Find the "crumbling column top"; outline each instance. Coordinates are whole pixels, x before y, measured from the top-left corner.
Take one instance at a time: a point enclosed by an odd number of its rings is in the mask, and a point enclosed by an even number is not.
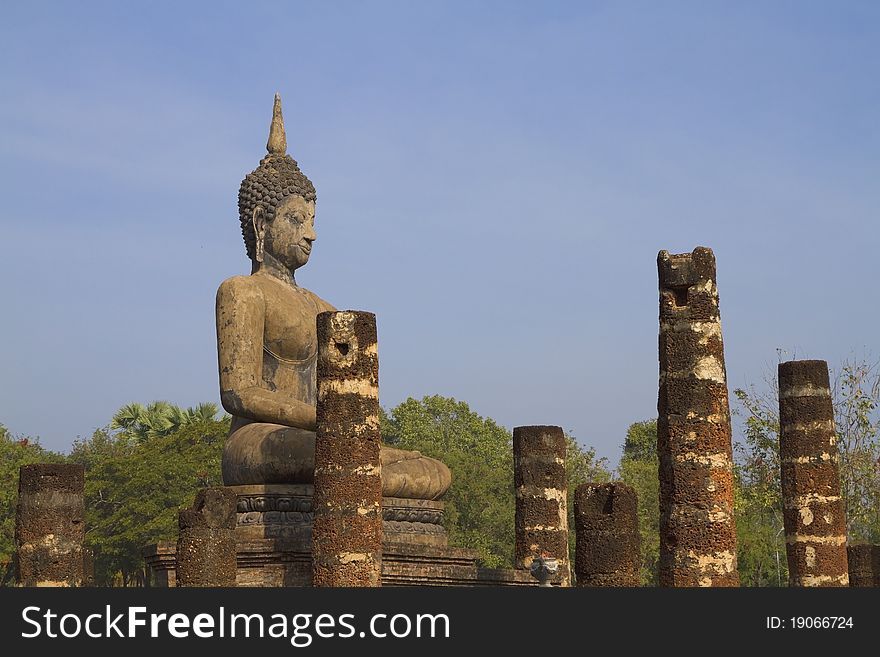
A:
[[[659,251],[657,259],[660,286],[689,286],[710,280],[714,280],[716,275],[716,263],[713,251],[709,247],[698,246],[691,253],[672,254],[665,250]]]

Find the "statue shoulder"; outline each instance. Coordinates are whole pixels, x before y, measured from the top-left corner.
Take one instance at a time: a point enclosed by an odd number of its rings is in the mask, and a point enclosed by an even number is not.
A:
[[[323,299],[313,292],[312,291],[301,288],[304,292],[305,291],[314,302],[318,308],[318,312],[335,311],[336,309],[333,305]]]
[[[234,303],[240,301],[263,301],[263,292],[260,286],[253,276],[238,275],[228,278],[221,283],[217,292],[217,302],[218,306],[223,304]]]

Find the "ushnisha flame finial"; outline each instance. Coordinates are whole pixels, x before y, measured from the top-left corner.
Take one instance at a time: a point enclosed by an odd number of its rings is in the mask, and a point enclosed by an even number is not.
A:
[[[282,155],[286,154],[287,146],[285,131],[283,121],[281,105],[281,98],[279,93],[275,93],[272,118],[267,146],[268,153]]]
[[[238,198],[239,218],[248,256],[252,260],[256,258],[256,239],[254,230],[254,211],[260,206],[266,214],[266,220],[271,221],[277,208],[289,195],[299,195],[307,202],[317,200],[314,186],[299,168],[297,162],[286,152],[287,146],[282,116],[280,95],[275,93],[273,113],[267,146],[268,153],[263,157],[255,170],[246,175],[240,186]]]

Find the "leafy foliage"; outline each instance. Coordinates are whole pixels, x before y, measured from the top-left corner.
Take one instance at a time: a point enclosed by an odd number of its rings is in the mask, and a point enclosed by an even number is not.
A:
[[[638,496],[638,521],[641,540],[641,562],[640,575],[642,585],[656,585],[658,581],[659,539],[659,481],[658,477],[659,465],[657,454],[657,424],[655,419],[632,424],[627,431],[622,454],[617,473],[620,480],[632,487]]]
[[[733,412],[745,418],[742,437],[735,445],[736,459],[734,467],[735,481],[735,506],[738,548],[738,565],[741,584],[745,586],[782,586],[789,580],[784,543],[780,478],[780,459],[778,445],[779,426],[777,392],[774,381],[773,390],[762,394],[736,389],[734,393],[739,405]]]
[[[835,381],[835,415],[841,460],[841,474],[842,496],[846,502],[848,533],[850,539],[874,543],[880,542],[880,409],[880,369],[878,363],[870,364],[863,361],[845,363]]]
[[[877,365],[862,361],[845,361],[833,378],[833,403],[840,461],[841,493],[845,503],[847,519],[847,533],[850,540],[873,542],[880,540],[880,411],[880,372]],[[734,390],[745,420],[744,444],[739,447],[742,461],[738,471],[744,493],[739,501],[743,508],[758,514],[756,524],[765,530],[782,531],[779,451],[778,387],[774,378],[770,378],[763,393],[754,388]],[[757,542],[767,548],[765,535]]]
[[[444,462],[453,472],[453,483],[444,498],[446,504],[445,521],[451,544],[477,550],[484,564],[490,567],[512,567],[514,538],[514,501],[512,435],[489,418],[485,419],[472,411],[466,403],[439,396],[427,396],[420,401],[410,398],[382,416],[382,434],[385,441],[402,449],[415,450]]]
[[[166,436],[177,431],[190,424],[213,420],[219,411],[215,403],[202,403],[195,407],[183,409],[166,401],[155,401],[145,406],[136,402],[125,405],[115,413],[111,421],[110,429],[119,429],[128,437],[132,437],[140,442],[157,437]]]
[[[175,539],[177,534],[177,515],[180,508],[190,505],[196,491],[201,487],[221,485],[220,463],[224,441],[229,429],[229,419],[190,421],[172,433],[141,438],[138,433],[122,431],[114,435],[107,430],[98,430],[89,440],[76,442],[69,459],[86,466],[86,544],[94,550],[96,582],[100,584],[133,583],[140,577],[142,564],[141,551],[144,546],[158,541]]]
[[[490,418],[484,418],[472,411],[466,403],[439,396],[427,396],[420,401],[410,398],[382,416],[382,433],[385,441],[403,449],[417,450],[428,456],[440,459],[453,471],[453,483],[444,498],[446,505],[445,521],[451,545],[476,549],[484,565],[491,567],[513,567],[515,501],[513,467],[512,434]],[[567,463],[569,496],[579,483],[608,480],[608,473],[603,459],[596,459],[593,449],[584,449],[571,437],[567,436]],[[573,512],[570,508],[570,546],[574,545]]]

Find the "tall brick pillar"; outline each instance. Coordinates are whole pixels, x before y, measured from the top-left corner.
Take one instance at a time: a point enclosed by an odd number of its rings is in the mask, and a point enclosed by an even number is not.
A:
[[[640,584],[640,541],[637,510],[637,496],[634,488],[619,482],[607,483],[585,483],[576,488],[574,500],[574,509],[576,532],[575,565],[577,587],[634,587]]]
[[[231,487],[213,487],[200,490],[197,494],[193,506],[179,512],[179,534],[176,553],[176,586],[181,587],[236,587],[236,547],[235,536],[237,495]]]
[[[846,543],[846,518],[840,488],[838,451],[827,362],[818,360],[780,362],[778,370],[780,416],[780,438],[781,482],[790,586],[849,586]]]
[[[562,428],[557,426],[523,426],[514,428],[513,435],[515,490],[515,564],[517,568],[529,569],[535,557],[549,556],[559,560],[558,580],[561,586],[569,586],[571,581],[568,550],[566,455],[566,440]]]
[[[673,255],[663,250],[657,256],[660,296],[658,431],[658,446],[660,489],[660,541],[659,584],[667,587],[738,586],[731,429],[714,255],[710,248],[698,247],[692,253]]]
[[[82,586],[86,578],[84,565],[87,558],[82,547],[84,536],[84,466],[69,464],[35,464],[20,466],[19,493],[16,515],[15,536],[18,585],[29,587]]]
[[[323,312],[317,316],[318,359],[317,364],[317,430],[315,456],[313,548],[313,585],[327,587],[380,587],[382,552],[382,491],[380,453],[377,334],[375,315],[366,311]]]

